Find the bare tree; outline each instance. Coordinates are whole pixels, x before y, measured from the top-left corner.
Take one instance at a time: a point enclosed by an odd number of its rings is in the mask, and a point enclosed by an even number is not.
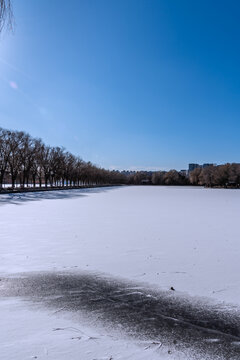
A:
[[[13,28],[13,20],[12,5],[11,0],[0,0],[0,33],[1,33],[4,27],[11,29]]]
[[[199,185],[201,184],[200,179],[200,177],[202,170],[201,168],[198,168],[194,169],[194,170],[190,172],[189,177],[190,183],[194,185]]]
[[[40,166],[42,170],[44,178],[45,187],[47,187],[50,179],[51,174],[50,159],[51,150],[50,146],[45,146],[44,143],[40,150],[39,156],[39,160]]]
[[[216,185],[216,173],[215,166],[208,166],[207,168],[203,169],[200,175],[200,180],[201,184],[208,187],[212,187],[215,183]]]
[[[34,143],[34,150],[33,148],[34,155],[33,160],[31,166],[31,175],[34,188],[36,185],[36,180],[38,180],[39,185],[41,188],[42,184],[43,171],[42,166],[42,153],[44,150],[44,145],[41,139],[33,139]]]
[[[6,173],[8,165],[8,163],[11,151],[10,142],[10,136],[11,132],[7,130],[0,128],[0,189],[1,189],[3,185],[4,177]]]
[[[64,167],[65,161],[64,163],[65,158],[64,149],[59,147],[52,147],[50,151],[49,163],[50,165],[50,182],[51,186],[55,185],[55,186],[59,185],[62,178],[63,178],[64,172]]]
[[[167,185],[179,185],[183,184],[183,179],[181,175],[175,170],[171,170],[167,172],[166,172],[164,176],[164,183]]]
[[[24,134],[22,140],[22,144],[19,148],[19,153],[21,164],[20,183],[22,187],[25,187],[25,183],[28,187],[29,182],[30,174],[32,167],[33,161],[35,154],[34,139],[31,138],[29,134]]]
[[[229,174],[228,181],[230,183],[234,183],[239,186],[240,182],[240,164],[233,163],[233,165],[232,163],[229,170]]]
[[[163,185],[164,183],[164,175],[167,173],[164,171],[157,171],[159,172],[154,172],[152,175],[152,183],[155,185]]]
[[[16,132],[11,131],[10,134],[9,138],[9,142],[10,152],[8,160],[9,170],[11,176],[12,182],[12,186],[14,189],[15,183],[20,173],[22,164],[21,151],[20,149],[24,146],[24,136],[25,136],[24,132],[20,132],[16,131]]]

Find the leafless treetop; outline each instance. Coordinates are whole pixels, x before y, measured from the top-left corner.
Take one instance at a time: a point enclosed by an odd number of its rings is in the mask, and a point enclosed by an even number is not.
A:
[[[11,0],[0,0],[0,34],[5,26],[7,29],[12,29],[13,23],[12,19],[13,21],[12,7]]]

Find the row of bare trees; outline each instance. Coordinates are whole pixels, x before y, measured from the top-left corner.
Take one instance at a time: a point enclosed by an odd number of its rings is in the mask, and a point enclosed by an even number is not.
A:
[[[118,184],[153,185],[202,185],[210,187],[216,186],[223,187],[239,187],[240,181],[240,164],[235,163],[216,166],[209,166],[205,168],[197,168],[190,172],[189,176],[175,170],[154,172],[144,171],[131,172],[125,171],[121,172],[102,169],[94,165],[90,162],[86,162],[60,147],[51,147],[44,144],[41,139],[37,139],[22,131],[13,131],[0,128],[0,190],[4,183],[13,188],[19,185],[23,188],[30,185],[33,187],[71,187],[95,185]]]
[[[189,178],[190,184],[197,185],[203,185],[209,187],[239,187],[240,181],[240,164],[236,163],[227,163],[227,164],[215,166],[209,166],[205,168],[201,169],[202,168],[197,168],[191,172],[190,171]]]
[[[86,162],[70,153],[59,147],[51,147],[44,144],[41,139],[35,139],[28,134],[22,131],[13,131],[0,128],[0,190],[4,183],[10,183],[13,189],[18,183],[22,188],[30,185],[34,187],[51,186],[59,186],[57,187],[88,185],[110,184],[125,183],[125,176],[117,171],[109,171],[98,167],[89,162]]]

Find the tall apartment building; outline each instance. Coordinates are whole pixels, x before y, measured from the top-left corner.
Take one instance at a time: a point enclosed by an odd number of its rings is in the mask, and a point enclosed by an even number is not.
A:
[[[190,163],[189,165],[188,172],[190,172],[196,169],[196,168],[200,168],[201,166],[201,165],[194,163]]]
[[[190,172],[196,169],[197,168],[203,168],[203,169],[208,167],[210,166],[217,165],[215,164],[209,163],[205,163],[201,165],[196,163],[190,163],[189,165],[188,172]]]

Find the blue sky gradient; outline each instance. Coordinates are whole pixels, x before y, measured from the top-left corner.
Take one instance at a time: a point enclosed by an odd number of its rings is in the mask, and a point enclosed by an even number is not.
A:
[[[216,163],[240,162],[240,24],[240,1],[134,0],[70,0],[66,2],[55,0],[14,0],[13,5],[16,25],[14,34],[4,33],[0,40],[0,127],[24,130],[37,137],[41,137],[47,144],[63,146],[75,154],[106,168],[129,169],[185,169],[189,162],[212,162]]]

